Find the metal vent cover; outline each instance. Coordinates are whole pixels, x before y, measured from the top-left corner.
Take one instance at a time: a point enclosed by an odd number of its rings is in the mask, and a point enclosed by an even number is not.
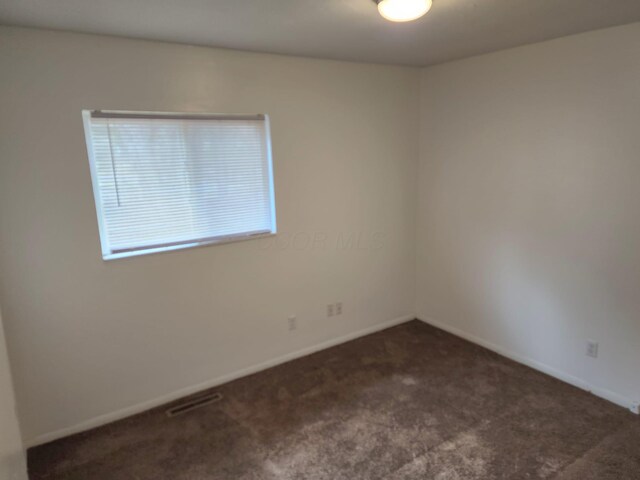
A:
[[[165,412],[168,417],[174,417],[191,411],[222,400],[223,394],[215,392],[194,397],[187,400],[166,410]]]

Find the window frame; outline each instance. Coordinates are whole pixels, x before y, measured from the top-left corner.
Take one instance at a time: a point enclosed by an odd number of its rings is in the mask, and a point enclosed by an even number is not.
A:
[[[271,237],[277,234],[275,191],[270,122],[269,116],[265,114],[248,115],[244,114],[181,113],[175,112],[130,111],[118,110],[98,110],[84,109],[82,113],[84,132],[91,177],[102,256],[103,261],[168,252],[179,250],[244,241]],[[237,234],[217,236],[172,244],[153,245],[146,247],[115,251],[110,248],[102,207],[102,201],[91,130],[91,120],[93,118],[126,118],[151,119],[155,118],[189,120],[254,120],[258,119],[264,121],[265,145],[269,194],[269,206],[271,214],[271,227],[269,231],[253,232],[242,232]]]

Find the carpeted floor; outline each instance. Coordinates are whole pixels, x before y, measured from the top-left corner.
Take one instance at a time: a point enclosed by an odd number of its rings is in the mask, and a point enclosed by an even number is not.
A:
[[[363,480],[385,479],[458,480],[485,479],[640,480],[640,419],[624,409],[422,323],[413,321],[230,383],[215,389],[225,396],[221,402],[169,419],[160,408],[104,427],[29,450],[31,479],[116,480]]]

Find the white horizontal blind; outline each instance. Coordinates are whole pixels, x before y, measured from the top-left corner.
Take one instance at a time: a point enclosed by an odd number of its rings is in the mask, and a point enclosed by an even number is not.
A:
[[[247,117],[128,113],[118,112],[84,112],[103,250],[105,258],[122,253],[167,248],[218,241],[235,237],[275,232],[275,218],[267,120],[264,116]]]

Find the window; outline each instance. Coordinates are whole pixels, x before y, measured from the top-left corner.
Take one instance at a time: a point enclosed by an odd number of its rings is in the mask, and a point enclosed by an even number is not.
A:
[[[83,115],[102,247],[103,259],[109,259],[243,239],[276,233],[275,209],[268,119],[265,115],[242,116],[101,111],[83,111]]]

